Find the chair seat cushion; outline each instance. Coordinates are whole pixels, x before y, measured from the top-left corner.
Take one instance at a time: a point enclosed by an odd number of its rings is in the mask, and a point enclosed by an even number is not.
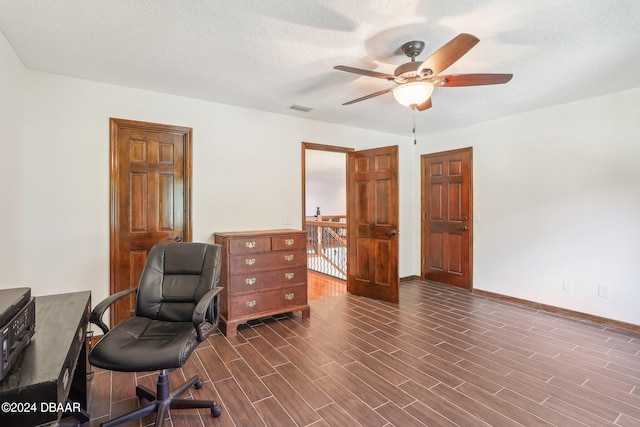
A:
[[[199,344],[193,322],[174,322],[155,320],[143,317],[132,317],[119,324],[107,333],[92,349],[89,358],[91,364],[101,368],[115,371],[134,372],[177,368],[183,365],[191,353]]]

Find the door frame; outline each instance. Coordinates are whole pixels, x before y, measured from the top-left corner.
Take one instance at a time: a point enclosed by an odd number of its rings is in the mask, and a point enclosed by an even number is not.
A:
[[[421,234],[420,238],[421,244],[420,265],[421,267],[420,276],[423,280],[425,276],[425,262],[427,239],[426,234],[427,206],[425,182],[426,174],[424,163],[426,158],[441,156],[459,153],[467,153],[469,157],[469,211],[468,215],[470,227],[469,232],[469,246],[468,285],[466,288],[469,292],[473,291],[473,240],[474,233],[473,184],[473,147],[462,148],[433,153],[423,154],[420,157],[421,204]]]
[[[183,219],[183,241],[188,242],[192,240],[192,211],[191,207],[192,193],[192,128],[122,119],[110,118],[110,249],[110,295],[116,290],[117,264],[119,253],[120,232],[118,232],[120,219],[119,214],[119,201],[123,191],[129,192],[129,189],[120,187],[118,178],[120,170],[118,159],[118,149],[119,129],[124,128],[137,128],[152,131],[177,134],[182,136],[184,140],[183,173],[184,192]],[[113,326],[115,310],[110,310],[110,321]]]
[[[307,231],[306,224],[306,150],[313,150],[340,153],[344,153],[345,171],[345,182],[348,175],[348,153],[355,151],[353,148],[320,144],[302,141],[301,144],[301,172],[302,216],[301,218],[302,230]],[[345,214],[347,217],[347,224],[348,222],[348,202],[350,195],[350,190],[347,184],[345,205],[347,208]],[[346,270],[346,276],[348,279],[349,269],[349,263],[347,263]],[[345,256],[348,256],[349,249],[347,246]]]

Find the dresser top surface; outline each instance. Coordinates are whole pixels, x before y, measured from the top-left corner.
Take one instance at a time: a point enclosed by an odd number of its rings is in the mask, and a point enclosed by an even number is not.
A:
[[[215,235],[225,237],[238,237],[259,236],[263,236],[284,234],[305,233],[305,230],[289,229],[274,229],[272,230],[267,230],[245,231],[223,232],[217,232],[213,234]]]

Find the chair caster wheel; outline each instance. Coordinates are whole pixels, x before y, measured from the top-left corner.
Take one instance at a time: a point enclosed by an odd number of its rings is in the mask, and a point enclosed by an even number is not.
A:
[[[194,385],[194,386],[196,389],[200,389],[202,388],[204,384],[202,380],[199,379]]]
[[[218,417],[221,415],[222,411],[222,410],[219,405],[215,404],[213,405],[215,406],[211,407],[211,412],[214,417]]]

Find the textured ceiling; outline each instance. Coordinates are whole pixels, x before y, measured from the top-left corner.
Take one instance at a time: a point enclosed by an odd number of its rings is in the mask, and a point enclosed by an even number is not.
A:
[[[514,73],[514,79],[505,85],[435,89],[432,108],[416,114],[418,133],[422,135],[640,86],[640,0],[391,0],[248,0],[234,1],[212,0],[0,0],[0,29],[28,69],[168,93],[409,136],[412,128],[412,111],[396,103],[391,93],[345,107],[341,103],[392,86],[392,82],[333,70],[334,65],[342,64],[392,74],[396,66],[408,60],[398,49],[406,41],[421,40],[427,44],[419,60],[423,60],[462,31],[477,36],[481,41],[445,73]],[[308,114],[288,109],[292,103],[313,108]]]

